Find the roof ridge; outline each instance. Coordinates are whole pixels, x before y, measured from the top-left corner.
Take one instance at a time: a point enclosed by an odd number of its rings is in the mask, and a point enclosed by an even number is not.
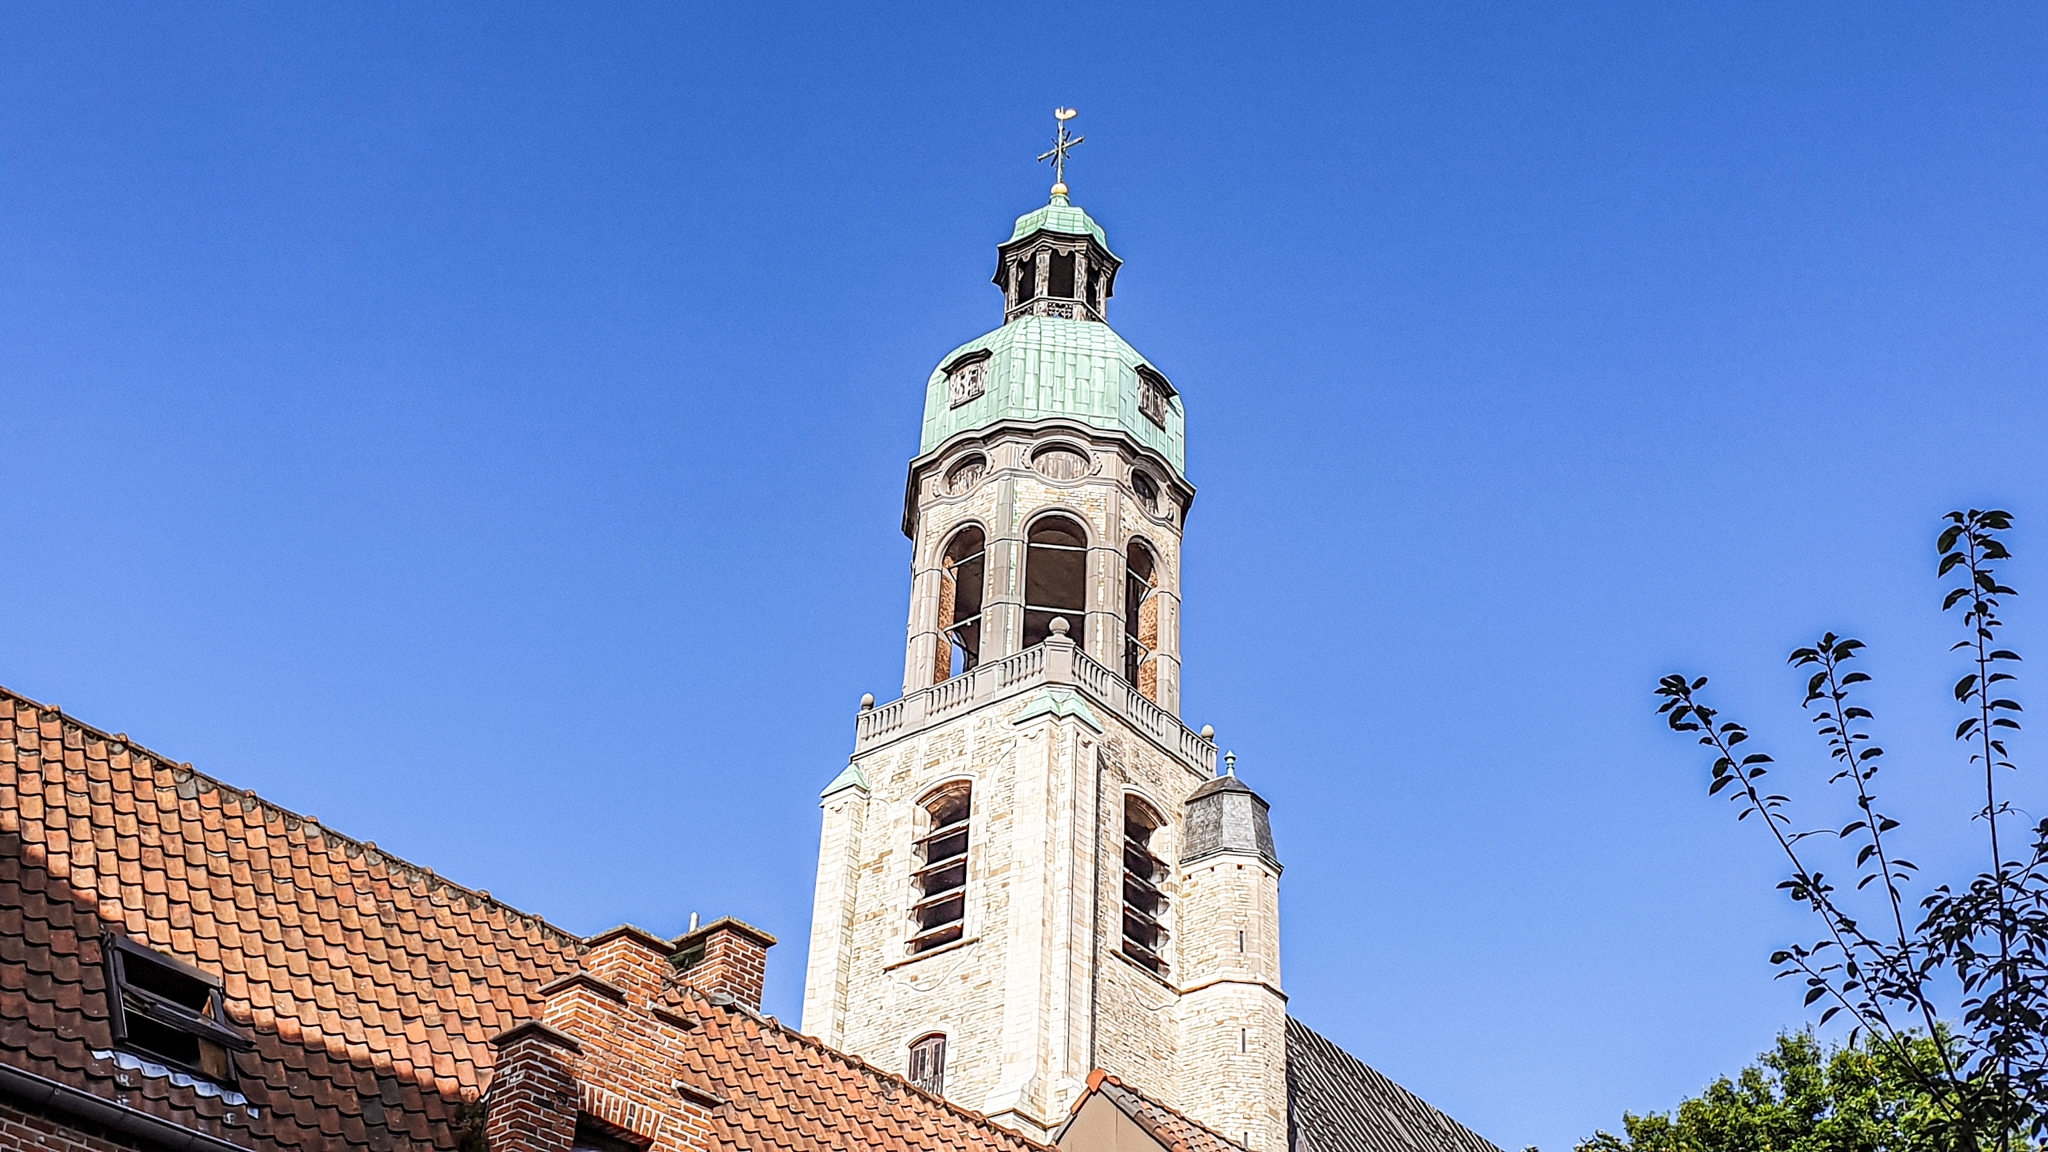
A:
[[[371,842],[355,839],[312,817],[297,813],[261,796],[252,789],[238,788],[194,768],[190,762],[178,762],[137,742],[124,733],[111,733],[65,712],[60,706],[39,701],[0,685],[0,697],[32,708],[56,714],[64,721],[109,743],[118,743],[167,768],[173,773],[254,802],[279,815],[288,827],[310,825],[321,830],[323,838],[331,838],[373,855],[392,870],[409,872],[416,878],[504,910],[508,914],[571,941],[580,952],[584,939],[554,924],[537,914],[518,909],[481,890],[472,889],[437,874],[433,869],[413,863]]]
[[[876,1078],[894,1083],[913,1092],[963,1118],[985,1126],[1030,1148],[1058,1152],[1052,1145],[1042,1144],[994,1123],[985,1114],[966,1108],[921,1087],[903,1077],[870,1064],[856,1055],[833,1048],[816,1038],[784,1025],[777,1019],[759,1014],[737,1001],[721,1004],[712,1002],[706,993],[692,985],[682,985],[689,993],[705,1000],[711,1007],[737,1010],[737,1014],[777,1033]]]
[[[1102,1082],[1138,1097],[1148,1104],[1168,1113],[1175,1118],[1215,1137],[1232,1147],[1243,1148],[1244,1144],[1167,1104],[1152,1097],[1140,1089],[1125,1083],[1117,1076],[1101,1069],[1097,1069],[1102,1078]],[[1078,1110],[1079,1104],[1078,1100],[1074,1108]]]

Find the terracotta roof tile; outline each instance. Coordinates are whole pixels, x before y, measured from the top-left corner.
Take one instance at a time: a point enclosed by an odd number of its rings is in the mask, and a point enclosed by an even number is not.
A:
[[[222,975],[229,1016],[257,1046],[239,1057],[240,1091],[259,1114],[247,1123],[212,1128],[241,1145],[344,1150],[415,1143],[443,1150],[458,1145],[457,1105],[476,1099],[492,1075],[494,1035],[541,1014],[540,987],[577,969],[585,943],[548,923],[135,745],[0,688],[0,1060],[98,1095],[116,1096],[113,1061],[93,1056],[111,1043],[99,935],[115,931]],[[726,1098],[711,1114],[712,1146],[726,1149],[874,1147],[1045,1152],[1044,1148],[859,1061],[737,1007],[717,1005],[678,985],[673,993],[701,1023],[670,1050],[677,1077]],[[140,1107],[179,1124],[223,1113],[228,1106],[160,1076],[144,1075],[127,1094]]]

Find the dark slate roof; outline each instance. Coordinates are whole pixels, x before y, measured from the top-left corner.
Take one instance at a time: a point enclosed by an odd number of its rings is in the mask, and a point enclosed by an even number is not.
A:
[[[1503,1152],[1497,1146],[1468,1129],[1290,1016],[1287,1021],[1289,1152]]]

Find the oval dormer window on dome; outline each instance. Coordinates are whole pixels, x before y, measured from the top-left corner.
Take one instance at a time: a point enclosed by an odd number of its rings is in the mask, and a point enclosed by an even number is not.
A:
[[[1135,369],[1139,382],[1139,410],[1146,418],[1162,429],[1166,426],[1170,398],[1176,393],[1164,377],[1155,370],[1141,365]]]
[[[982,396],[985,392],[987,376],[987,366],[991,354],[984,350],[967,354],[954,361],[945,371],[949,396],[949,407],[958,407]]]

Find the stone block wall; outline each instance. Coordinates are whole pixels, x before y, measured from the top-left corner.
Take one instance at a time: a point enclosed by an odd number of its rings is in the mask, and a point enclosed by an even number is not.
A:
[[[1219,944],[1203,935],[1205,919],[1241,910],[1194,911],[1177,872],[1165,877],[1168,971],[1157,975],[1121,954],[1124,797],[1137,796],[1167,819],[1152,848],[1163,860],[1178,858],[1186,798],[1208,778],[1075,690],[1058,709],[1037,689],[991,702],[858,756],[842,785],[827,797],[803,1029],[888,1071],[906,1071],[911,1042],[936,1031],[948,1037],[944,1095],[1031,1136],[1049,1135],[1099,1066],[1205,1122],[1213,1115],[1235,1122],[1242,1114],[1186,1089],[1203,1078],[1189,1072],[1181,1002],[1191,964],[1216,968]],[[965,923],[962,940],[914,957],[907,951],[918,803],[934,789],[964,779],[973,788]],[[1252,885],[1242,915],[1265,909],[1256,952],[1277,989],[1277,872]],[[1273,1064],[1248,1078],[1263,1109],[1267,1081],[1278,1082],[1284,1108],[1284,1049],[1260,1049]],[[1218,1048],[1213,1066],[1244,1075],[1244,1061]]]

